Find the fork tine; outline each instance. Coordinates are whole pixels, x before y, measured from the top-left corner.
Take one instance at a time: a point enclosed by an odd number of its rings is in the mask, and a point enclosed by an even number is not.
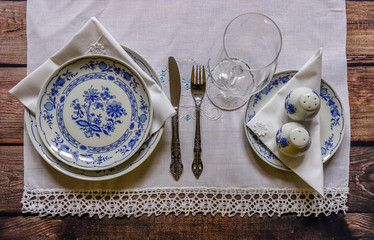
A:
[[[195,79],[194,66],[194,64],[192,68],[191,79],[191,84],[194,84]]]
[[[199,69],[199,85],[202,85],[202,67],[200,64]]]
[[[198,84],[199,78],[199,67],[197,64],[196,69],[196,78],[194,84]]]
[[[202,84],[204,84],[205,86],[206,80],[205,68],[203,65],[203,80],[202,78],[203,82]]]

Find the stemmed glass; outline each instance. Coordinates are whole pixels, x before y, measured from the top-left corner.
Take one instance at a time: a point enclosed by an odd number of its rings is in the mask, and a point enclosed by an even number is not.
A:
[[[269,82],[272,78],[277,66],[278,57],[280,53],[282,45],[282,36],[278,27],[274,21],[265,15],[258,13],[246,13],[236,17],[229,23],[224,32],[222,45],[217,52],[219,53],[208,60],[208,67],[209,79],[207,89],[207,94],[212,103],[218,107],[225,110],[232,110],[240,107],[245,104],[251,95],[263,89]]]

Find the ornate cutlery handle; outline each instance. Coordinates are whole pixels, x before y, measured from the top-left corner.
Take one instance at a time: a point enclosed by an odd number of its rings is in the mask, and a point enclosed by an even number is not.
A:
[[[178,109],[177,108],[177,113],[173,116],[171,120],[172,122],[172,134],[171,155],[171,159],[170,170],[175,179],[178,180],[183,170],[183,165],[181,161],[180,141],[179,140],[179,123],[178,119],[179,115]]]
[[[195,132],[194,151],[194,159],[192,165],[192,170],[196,178],[199,178],[200,174],[201,175],[203,168],[203,164],[201,160],[201,151],[202,151],[201,147],[201,143],[200,124],[200,106],[199,104],[196,108],[196,128]]]

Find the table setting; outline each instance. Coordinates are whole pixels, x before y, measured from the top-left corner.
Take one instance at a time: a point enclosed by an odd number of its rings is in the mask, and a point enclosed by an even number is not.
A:
[[[41,215],[115,217],[170,214],[194,215],[198,214],[251,216],[256,214],[272,216],[292,213],[298,216],[325,215],[347,211],[350,132],[350,118],[348,98],[345,47],[346,22],[344,1],[317,1],[313,2],[237,1],[233,6],[223,1],[205,1],[203,9],[197,2],[161,1],[63,1],[53,4],[45,0],[28,0],[27,5],[28,75],[8,91],[24,105],[24,191],[21,203],[23,212]],[[39,8],[51,9],[44,15],[36,14]]]

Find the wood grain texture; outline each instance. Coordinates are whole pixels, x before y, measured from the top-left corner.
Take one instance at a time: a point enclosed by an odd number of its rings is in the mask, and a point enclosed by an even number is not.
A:
[[[18,2],[0,1],[0,40],[1,44],[0,51],[0,64],[26,64],[27,60],[26,56],[27,52],[26,31],[26,2]]]
[[[33,216],[9,216],[0,218],[0,225],[4,229],[2,239],[12,238],[17,239],[22,238],[45,239],[123,239],[241,239],[349,239],[357,237],[368,238],[372,237],[370,230],[370,223],[373,219],[373,214],[352,214],[341,216],[333,215],[327,218],[323,216],[317,217],[297,218],[291,215],[283,216],[279,218],[260,217],[256,216],[250,218],[211,216],[198,215],[193,217],[177,216],[171,215],[167,216],[149,217],[112,219],[91,219],[82,216],[78,225],[76,218],[68,216],[62,219],[51,217],[40,218]]]
[[[347,15],[347,45],[346,49],[348,69],[348,83],[351,118],[351,128],[352,140],[349,183],[350,191],[348,202],[349,211],[346,215],[340,214],[327,217],[296,217],[292,214],[279,217],[238,217],[206,216],[199,214],[195,216],[181,216],[167,215],[135,218],[103,219],[83,217],[43,217],[21,213],[21,200],[23,189],[23,112],[22,104],[9,94],[8,90],[25,77],[27,60],[26,51],[26,1],[0,1],[0,127],[0,239],[116,239],[120,238],[149,239],[295,239],[374,239],[374,129],[373,125],[374,109],[373,87],[374,71],[374,1],[346,1]]]
[[[0,73],[0,80],[1,84],[0,93],[0,102],[2,107],[0,117],[0,144],[4,143],[21,144],[23,143],[23,128],[24,124],[23,115],[23,105],[14,97],[8,92],[18,82],[24,78],[26,74],[26,68],[2,67]]]

